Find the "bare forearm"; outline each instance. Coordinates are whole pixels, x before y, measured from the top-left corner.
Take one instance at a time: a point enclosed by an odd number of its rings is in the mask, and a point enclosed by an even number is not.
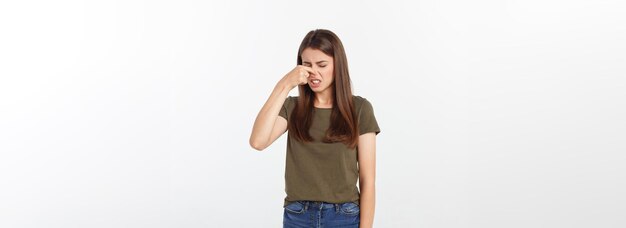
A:
[[[375,209],[375,188],[374,184],[365,184],[361,186],[360,197],[360,227],[366,228],[370,228],[373,226],[373,222]]]
[[[264,148],[267,144],[269,140],[274,124],[286,97],[288,96],[289,92],[293,87],[291,87],[285,82],[281,80],[277,83],[268,99],[257,115],[250,138],[250,143],[253,147],[258,148]]]

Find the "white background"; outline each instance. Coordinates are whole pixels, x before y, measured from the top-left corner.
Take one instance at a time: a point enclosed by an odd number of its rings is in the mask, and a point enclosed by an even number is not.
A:
[[[621,1],[535,0],[366,2],[362,1],[2,1],[0,10],[0,227],[280,227],[282,223],[286,134],[261,153],[247,145],[253,120],[278,80],[295,66],[297,49],[304,35],[312,29],[325,28],[336,32],[345,45],[355,94],[370,100],[382,131],[378,136],[376,227],[525,227],[626,227],[626,4]]]

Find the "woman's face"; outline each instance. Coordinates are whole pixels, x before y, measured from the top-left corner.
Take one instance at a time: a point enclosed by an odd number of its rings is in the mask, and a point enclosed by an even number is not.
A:
[[[334,80],[334,58],[330,56],[319,50],[310,48],[307,48],[303,50],[301,57],[302,59],[302,65],[313,68],[317,75],[310,75],[308,79],[308,84],[311,89],[316,93],[324,91],[331,88]]]

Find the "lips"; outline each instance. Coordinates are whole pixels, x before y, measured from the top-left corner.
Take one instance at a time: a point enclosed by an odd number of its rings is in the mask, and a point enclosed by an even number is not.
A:
[[[318,79],[313,78],[315,79],[310,79],[309,81],[311,84],[315,84],[316,85],[322,82],[320,81],[322,80]]]
[[[308,85],[309,83],[309,85],[312,89],[316,89],[320,87],[321,85],[321,80],[319,79],[310,79]]]

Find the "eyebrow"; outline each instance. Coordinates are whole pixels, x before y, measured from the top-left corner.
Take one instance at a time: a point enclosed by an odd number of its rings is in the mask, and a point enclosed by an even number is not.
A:
[[[321,61],[316,62],[316,64],[319,64],[323,62],[327,62],[329,61],[323,60]],[[303,61],[303,63],[307,63],[309,64],[311,63],[307,61]]]

